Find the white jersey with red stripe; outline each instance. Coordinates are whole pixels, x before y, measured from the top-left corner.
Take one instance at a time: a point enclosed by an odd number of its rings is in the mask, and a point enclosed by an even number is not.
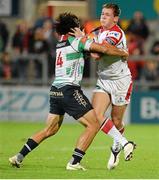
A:
[[[98,72],[99,78],[104,79],[111,79],[113,80],[122,78],[129,75],[131,76],[131,74],[126,61],[119,56],[103,55],[99,61],[98,62]],[[104,30],[102,27],[97,29],[98,30],[94,33],[98,35],[97,36],[95,41],[99,42],[97,43],[102,43],[106,41],[108,43],[117,47],[118,48],[122,48],[127,50],[127,46],[126,39],[125,35],[123,31],[118,25],[114,25],[111,29],[107,30]]]

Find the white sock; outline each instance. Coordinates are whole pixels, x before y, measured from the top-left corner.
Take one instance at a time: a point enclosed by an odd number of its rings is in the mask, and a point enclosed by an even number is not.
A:
[[[112,149],[117,152],[121,150],[121,145],[119,141],[115,141],[117,140],[115,138],[113,141]],[[124,125],[119,131],[122,135],[123,137],[124,131]]]
[[[119,132],[115,126],[113,126],[108,133],[108,135],[112,137],[116,143],[123,145],[122,146],[122,147],[128,142],[126,138],[122,136],[120,132]]]
[[[122,146],[122,147],[128,142],[126,138],[122,136],[122,135],[114,125],[112,121],[109,119],[107,119],[103,124],[101,128],[102,131],[112,137],[115,141],[120,143]]]

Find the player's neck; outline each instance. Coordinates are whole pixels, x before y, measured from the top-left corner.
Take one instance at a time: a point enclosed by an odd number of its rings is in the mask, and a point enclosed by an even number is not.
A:
[[[103,26],[104,31],[105,30],[109,30],[113,28],[116,24],[117,23],[113,23],[113,24],[107,27]]]

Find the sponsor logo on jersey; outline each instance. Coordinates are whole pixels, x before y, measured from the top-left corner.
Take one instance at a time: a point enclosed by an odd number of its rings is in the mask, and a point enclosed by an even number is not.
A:
[[[108,33],[107,36],[108,37],[112,37],[118,40],[120,39],[121,33],[114,31],[112,31]]]
[[[117,96],[115,99],[115,101],[117,104],[121,104],[125,103],[125,97],[121,96]]]
[[[113,45],[115,45],[115,43],[110,37],[106,37],[106,41],[110,44]]]

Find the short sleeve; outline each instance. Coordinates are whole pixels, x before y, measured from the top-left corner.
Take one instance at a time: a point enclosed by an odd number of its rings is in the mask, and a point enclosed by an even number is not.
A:
[[[120,32],[114,31],[110,31],[107,35],[105,40],[110,44],[114,45],[118,44],[118,43],[120,40],[122,36],[122,33]]]

